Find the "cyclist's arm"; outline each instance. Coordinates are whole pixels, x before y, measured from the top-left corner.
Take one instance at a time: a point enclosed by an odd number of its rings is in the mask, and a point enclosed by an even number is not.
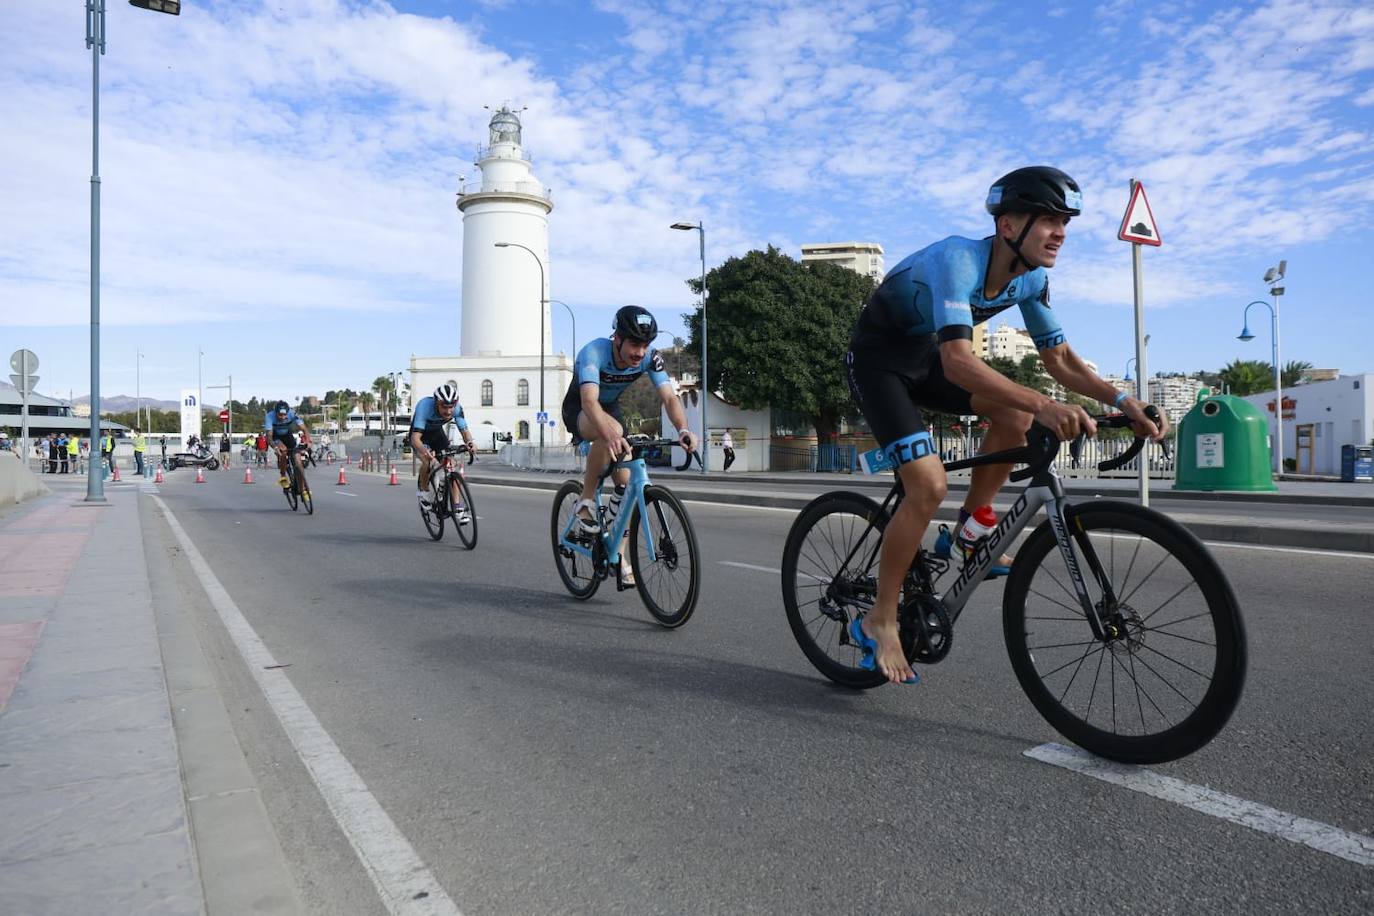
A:
[[[990,367],[979,357],[973,353],[970,340],[955,337],[940,344],[940,355],[945,377],[952,383],[973,395],[981,396],[1000,404],[1036,415],[1053,401],[1047,396],[1014,382]]]
[[[1099,377],[1065,342],[1056,346],[1040,350],[1041,358],[1049,375],[1066,388],[1105,404],[1116,406],[1116,400],[1120,391]],[[1148,437],[1156,441],[1162,439],[1168,428],[1167,418],[1161,413],[1161,420],[1158,426],[1143,414],[1144,404],[1128,394],[1119,407],[1131,418],[1137,434]]]
[[[587,381],[581,385],[579,391],[582,410],[598,434],[596,438],[605,444],[613,456],[627,453],[629,449],[628,442],[624,439],[623,431],[617,436],[614,419],[602,408],[599,399],[600,385]]]
[[[422,441],[422,430],[415,428],[411,428],[409,435],[409,441],[413,452],[426,460],[431,460],[433,457],[433,453]]]
[[[680,435],[686,433],[690,440],[690,445],[695,449],[696,443],[696,437],[690,432],[684,410],[680,399],[676,396],[673,386],[670,381],[659,385],[656,390],[668,414],[669,419]]]

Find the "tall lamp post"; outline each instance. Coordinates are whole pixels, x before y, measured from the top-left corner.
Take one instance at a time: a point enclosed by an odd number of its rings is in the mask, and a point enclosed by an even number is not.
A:
[[[546,305],[550,300],[546,299],[544,267],[541,260],[537,254],[527,246],[519,243],[503,242],[496,242],[494,246],[499,248],[512,247],[520,248],[530,253],[538,265],[540,272],[540,347],[539,362],[540,370],[539,393],[540,404],[539,409],[541,416],[545,411],[545,387],[544,344],[545,322],[544,314]],[[541,452],[541,460],[545,441],[545,422],[539,422],[539,444]]]
[[[1133,381],[1130,366],[1138,362],[1135,357],[1130,357],[1126,363],[1126,370],[1123,379],[1124,382],[1129,382]]]
[[[1275,451],[1276,461],[1275,470],[1276,476],[1282,473],[1283,463],[1282,410],[1281,372],[1279,366],[1279,335],[1277,301],[1276,297],[1274,306],[1263,300],[1254,300],[1246,305],[1243,317],[1243,329],[1237,339],[1248,342],[1255,337],[1248,327],[1248,313],[1250,308],[1258,303],[1271,311],[1271,352],[1275,373],[1274,383],[1276,392],[1275,407]],[[1282,288],[1277,288],[1276,296],[1282,294]]]
[[[99,264],[100,240],[99,113],[99,57],[106,53],[105,0],[86,0],[86,47],[92,51],[92,95],[93,99],[92,120],[91,229],[90,306],[90,439],[93,456],[98,452],[100,437],[100,279]],[[131,5],[179,16],[180,0],[130,0]],[[106,501],[103,491],[103,473],[88,473],[86,502],[101,503]]]
[[[562,305],[568,312],[572,326],[572,355],[575,359],[578,352],[577,345],[576,327],[575,316],[570,306],[560,300],[554,299],[549,299],[548,302]]]
[[[695,224],[684,222],[677,222],[671,225],[671,229],[685,231],[696,230],[699,234],[701,270],[701,297],[702,309],[701,332],[702,339],[701,352],[701,376],[700,381],[702,434],[701,447],[701,470],[704,475],[709,467],[709,434],[707,422],[707,405],[709,398],[707,363],[707,302],[704,233],[704,224],[700,221]]]
[[[227,389],[228,395],[228,402],[225,408],[229,411],[229,416],[226,433],[232,441],[233,435],[232,421],[233,417],[232,376],[231,373],[228,377],[228,385],[217,385],[205,386],[210,389]]]

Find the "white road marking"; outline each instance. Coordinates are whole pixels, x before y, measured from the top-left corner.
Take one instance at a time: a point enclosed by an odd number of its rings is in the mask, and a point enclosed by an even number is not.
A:
[[[459,910],[326,731],[234,602],[160,496],[153,496],[202,585],[253,676],[372,881],[389,913],[399,916],[462,916]]]
[[[1364,866],[1374,866],[1374,838],[1350,832],[1319,822],[1300,817],[1260,804],[1152,772],[1148,769],[1106,761],[1081,749],[1048,743],[1024,751],[1025,756],[1170,802],[1333,855]]]
[[[718,561],[723,565],[773,574],[782,574],[780,569],[740,562],[730,561]]]
[[[1210,541],[1205,541],[1208,547],[1226,548],[1242,550],[1253,550],[1292,553],[1311,555],[1319,557],[1374,560],[1374,553],[1364,553],[1332,551],[1303,548],[1296,548],[1228,542]]]
[[[356,498],[356,494],[342,491],[338,490],[333,491],[337,495],[347,496],[349,497]]]

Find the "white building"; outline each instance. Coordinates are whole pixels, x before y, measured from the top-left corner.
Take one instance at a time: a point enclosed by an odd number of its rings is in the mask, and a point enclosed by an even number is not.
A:
[[[417,401],[445,381],[455,382],[469,426],[513,432],[518,440],[540,442],[536,414],[540,408],[540,360],[543,354],[543,405],[555,426],[544,429],[545,444],[561,445],[569,441],[560,416],[562,398],[572,378],[572,357],[550,353],[548,217],[553,207],[549,192],[532,174],[529,154],[523,150],[520,116],[505,105],[491,116],[488,146],[479,149],[476,164],[482,174],[479,187],[459,186],[457,206],[463,217],[463,268],[460,356],[411,356],[410,367],[413,398]],[[490,447],[484,432],[475,428],[478,443]]]
[[[1147,401],[1157,406],[1164,412],[1172,426],[1176,427],[1181,419],[1196,404],[1198,393],[1206,386],[1201,379],[1187,376],[1149,378],[1147,388]],[[1121,390],[1135,396],[1137,389],[1137,381],[1133,378],[1128,380],[1123,377],[1108,375],[1103,379]]]
[[[872,278],[878,283],[882,280],[885,272],[882,246],[876,243],[854,242],[841,242],[837,243],[805,244],[801,246],[801,263],[820,262],[827,262],[836,264]]]
[[[1286,459],[1295,459],[1298,474],[1339,475],[1341,468],[1341,446],[1346,445],[1370,445],[1374,438],[1374,374],[1343,375],[1331,381],[1314,382],[1283,391],[1283,453]],[[1272,431],[1274,411],[1274,393],[1268,392],[1245,397],[1269,418]]]
[[[1025,356],[1039,353],[1030,335],[1027,331],[1003,322],[994,330],[985,334],[981,350],[984,358],[1007,358],[1018,364]]]

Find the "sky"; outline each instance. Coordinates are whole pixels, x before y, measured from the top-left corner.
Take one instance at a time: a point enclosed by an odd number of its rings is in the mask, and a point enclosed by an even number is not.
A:
[[[1287,260],[1280,355],[1349,373],[1374,371],[1374,322],[1360,282],[1374,222],[1374,8],[1363,2],[1172,3],[1167,0],[1022,3],[807,2],[420,0],[186,0],[177,18],[110,1],[100,100],[102,394],[177,398],[180,388],[234,381],[235,397],[289,398],[363,386],[417,356],[458,353],[463,232],[454,194],[487,136],[488,106],[524,105],[524,141],[538,179],[551,189],[549,293],[574,309],[578,342],[608,331],[614,309],[631,301],[653,309],[666,333],[681,333],[699,263],[696,235],[667,228],[679,219],[705,224],[708,267],[769,244],[798,257],[803,242],[877,241],[889,265],[944,236],[990,234],[982,199],[994,178],[1022,164],[1056,164],[1081,182],[1086,203],[1051,274],[1054,307],[1073,347],[1107,374],[1122,374],[1135,348],[1130,244],[1116,240],[1132,177],[1144,183],[1164,245],[1142,252],[1150,372],[1216,369],[1235,358],[1270,360],[1269,310],[1251,309],[1252,342],[1237,341],[1246,303],[1266,297],[1265,269]],[[0,3],[0,358],[23,346],[40,356],[38,391],[60,397],[89,391],[91,68],[81,0]],[[567,313],[553,310],[554,349],[573,348]]]

